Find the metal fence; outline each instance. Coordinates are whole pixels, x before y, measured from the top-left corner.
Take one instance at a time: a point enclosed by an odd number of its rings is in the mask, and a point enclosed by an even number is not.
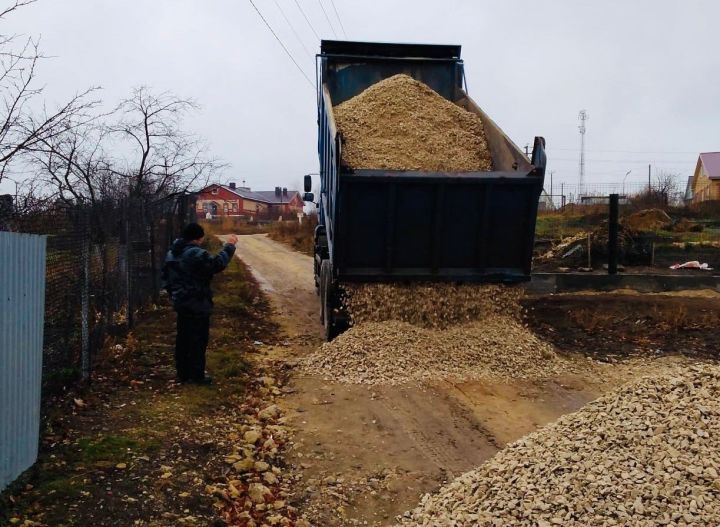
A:
[[[46,392],[50,393],[79,379],[90,380],[94,357],[109,335],[122,332],[133,325],[136,312],[149,303],[159,301],[161,264],[168,246],[183,224],[194,219],[193,196],[183,195],[162,200],[130,199],[104,202],[93,206],[55,206],[30,214],[0,220],[0,229],[47,235],[45,315],[43,347],[43,381]],[[9,257],[3,254],[2,261]]]
[[[571,204],[595,204],[596,198],[605,197],[611,194],[619,194],[622,200],[627,201],[642,195],[663,193],[663,198],[669,205],[681,205],[684,197],[684,192],[677,190],[672,191],[660,190],[656,183],[624,183],[620,182],[614,183],[592,183],[586,184],[581,187],[579,185],[555,182],[551,187],[547,177],[545,183],[545,190],[548,196],[545,209],[558,208]]]
[[[0,253],[2,260],[0,267],[0,490],[36,461],[39,441],[41,381],[43,346],[43,328],[46,250],[45,237],[4,232],[0,232]]]

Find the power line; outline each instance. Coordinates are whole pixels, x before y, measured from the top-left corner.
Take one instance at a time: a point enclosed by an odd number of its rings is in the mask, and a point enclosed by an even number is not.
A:
[[[684,151],[638,151],[616,150],[598,150],[594,149],[592,150],[588,150],[588,152],[595,153],[621,153],[644,154],[698,154],[698,152]],[[569,151],[576,152],[580,150],[576,148],[559,148],[553,147],[546,150],[552,150]]]
[[[286,15],[284,11],[280,5],[277,0],[273,0],[276,6],[281,13],[291,30],[306,53],[312,59],[312,55],[304,43],[292,24]]]
[[[346,38],[347,38],[347,34],[341,19],[338,11],[335,5],[335,4],[334,0],[330,0],[332,6],[343,33]]]
[[[597,163],[640,163],[647,164],[649,160],[645,159],[636,160],[628,159],[586,159],[585,161]],[[577,158],[567,158],[553,157],[549,157],[554,161],[572,161],[577,162]],[[682,161],[676,160],[670,160],[666,161],[654,161],[657,163],[664,163],[669,162],[676,163]]]
[[[318,2],[325,17],[335,37],[337,38],[338,36],[322,3],[322,0],[318,0]]]
[[[322,40],[321,39],[317,32],[311,23],[309,19],[303,10],[298,1],[299,0],[294,0],[295,3],[298,8],[305,19],[307,23],[318,40]]]
[[[313,89],[315,89],[315,85],[306,74],[280,39],[252,0],[248,0],[272,34],[281,46],[285,52]]]

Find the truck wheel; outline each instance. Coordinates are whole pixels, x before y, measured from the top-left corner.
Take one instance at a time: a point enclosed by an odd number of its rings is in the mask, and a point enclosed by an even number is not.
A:
[[[325,289],[326,285],[325,272],[325,264],[326,260],[322,260],[320,266],[318,274],[318,293],[320,301],[320,322],[324,324],[325,320],[325,312],[326,300]]]
[[[329,260],[323,260],[321,267],[321,276],[320,280],[321,296],[321,308],[323,320],[324,332],[325,340],[329,342],[333,339],[340,333],[334,314],[334,289],[332,283],[332,269]]]

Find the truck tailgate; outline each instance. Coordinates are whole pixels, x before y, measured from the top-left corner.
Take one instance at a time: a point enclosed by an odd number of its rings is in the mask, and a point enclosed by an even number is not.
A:
[[[340,174],[334,254],[338,279],[350,281],[400,281],[404,280],[459,281],[521,281],[529,278],[538,196],[542,189],[543,178],[530,176],[525,172],[428,173],[373,170],[359,170]]]

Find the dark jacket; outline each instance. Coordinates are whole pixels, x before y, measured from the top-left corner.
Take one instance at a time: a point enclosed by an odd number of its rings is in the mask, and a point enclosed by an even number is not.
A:
[[[213,275],[224,270],[230,261],[235,251],[235,245],[225,244],[222,250],[214,256],[204,249],[181,238],[174,241],[166,257],[162,271],[163,287],[167,290],[176,311],[199,315],[210,315],[213,307],[212,294],[210,285]]]

